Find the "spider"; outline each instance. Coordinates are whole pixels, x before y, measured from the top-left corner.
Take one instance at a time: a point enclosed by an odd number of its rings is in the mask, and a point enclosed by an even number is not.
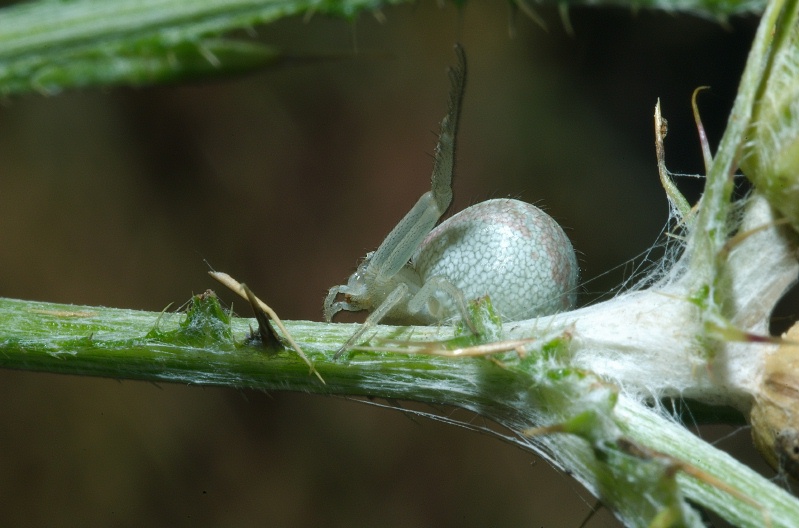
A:
[[[493,199],[473,205],[435,227],[452,202],[452,177],[455,161],[456,136],[466,77],[466,60],[463,48],[456,44],[457,65],[449,70],[451,86],[447,116],[443,119],[435,155],[431,190],[425,193],[388,235],[375,251],[368,253],[346,284],[331,287],[324,303],[324,316],[329,323],[339,311],[371,311],[365,321],[336,354],[336,358],[356,344],[366,332],[381,321],[399,324],[436,324],[459,315],[469,325],[467,302],[488,294],[496,311],[503,320],[514,321],[571,309],[575,303],[578,268],[572,245],[560,226],[548,215],[533,205],[515,199]],[[336,300],[341,293],[343,301]]]

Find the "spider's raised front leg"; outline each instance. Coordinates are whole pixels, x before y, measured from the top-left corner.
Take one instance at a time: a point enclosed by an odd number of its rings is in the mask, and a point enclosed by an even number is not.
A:
[[[330,321],[340,310],[355,311],[367,310],[372,312],[360,329],[351,337],[337,355],[351,346],[370,328],[388,316],[396,322],[413,323],[430,323],[430,317],[421,311],[408,309],[407,302],[422,286],[422,279],[409,263],[411,258],[452,202],[452,174],[454,167],[456,136],[466,74],[466,64],[464,50],[458,45],[455,49],[458,61],[456,67],[450,70],[451,89],[447,114],[441,124],[441,130],[436,148],[431,190],[422,195],[413,207],[388,235],[375,252],[369,253],[346,284],[331,288],[325,300],[324,309],[325,320]],[[343,295],[344,301],[335,301],[339,295]]]

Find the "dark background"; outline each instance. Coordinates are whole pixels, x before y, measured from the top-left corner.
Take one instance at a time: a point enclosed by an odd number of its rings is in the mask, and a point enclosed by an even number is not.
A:
[[[519,15],[511,39],[505,2],[471,2],[463,12],[428,1],[383,10],[385,23],[365,14],[354,24],[317,17],[257,28],[258,38],[299,54],[339,53],[338,60],[300,61],[237,78],[158,88],[86,90],[49,98],[35,95],[4,100],[0,113],[0,296],[158,311],[215,285],[204,261],[246,282],[285,319],[319,319],[326,289],[345,280],[360,257],[373,248],[428,187],[438,123],[445,113],[453,42],[463,41],[471,67],[460,130],[454,211],[490,197],[514,196],[541,205],[566,228],[580,256],[585,303],[629,278],[632,265],[622,265],[651,246],[667,220],[667,204],[656,173],[651,114],[659,96],[669,125],[667,164],[674,172],[703,173],[700,149],[690,110],[690,93],[700,84],[713,87],[699,101],[713,147],[719,140],[757,20],[735,18],[726,25],[685,16],[614,9],[572,9],[573,36],[567,35],[554,8],[541,8],[548,32]],[[0,522],[7,526],[317,526],[578,526],[595,501],[578,484],[531,455],[496,439],[338,398],[167,385],[0,370]],[[701,434],[728,437],[719,446],[753,455],[748,428],[717,427]],[[694,200],[702,181],[691,179],[678,182]],[[616,525],[605,510],[587,526]],[[785,317],[796,315],[796,301],[784,302]]]

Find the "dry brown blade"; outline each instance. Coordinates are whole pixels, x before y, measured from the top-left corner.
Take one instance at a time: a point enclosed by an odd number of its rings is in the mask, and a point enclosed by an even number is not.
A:
[[[713,160],[712,154],[706,132],[702,122],[698,107],[697,98],[699,93],[705,90],[709,90],[711,86],[699,86],[692,92],[692,110],[699,137],[703,155],[703,159],[706,173],[710,170]]]
[[[421,344],[402,347],[355,347],[352,349],[379,352],[391,352],[409,354],[421,354],[444,357],[476,357],[489,355],[504,352],[517,351],[521,357],[524,355],[524,347],[535,341],[535,339],[518,339],[478,345],[454,349],[448,349],[441,347],[436,347],[436,343]]]
[[[661,184],[665,191],[670,201],[676,209],[680,216],[681,221],[685,219],[690,212],[691,208],[687,201],[682,195],[675,184],[672,180],[665,164],[665,153],[664,142],[668,129],[667,121],[662,117],[660,101],[658,98],[655,108],[654,120],[655,128],[655,142],[657,163]]]
[[[725,258],[734,247],[742,242],[748,237],[763,231],[772,227],[778,227],[783,225],[787,225],[791,222],[786,218],[780,218],[780,219],[755,227],[746,231],[737,233],[726,241],[720,252],[720,257]]]
[[[283,334],[288,343],[310,368],[310,372],[316,375],[319,380],[324,384],[324,380],[289,332],[275,312],[268,305],[258,298],[255,297],[259,307],[268,314],[272,321],[276,324]],[[244,299],[250,301],[242,284],[237,281],[227,274],[222,272],[212,271],[208,273],[216,280]]]

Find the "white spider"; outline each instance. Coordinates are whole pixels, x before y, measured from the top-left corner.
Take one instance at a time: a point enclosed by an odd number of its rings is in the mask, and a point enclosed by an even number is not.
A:
[[[488,294],[496,311],[503,320],[515,321],[570,309],[574,305],[578,268],[571,243],[559,225],[548,215],[533,205],[513,199],[493,199],[473,205],[434,227],[451,203],[456,134],[466,75],[466,62],[463,48],[456,44],[457,66],[449,71],[451,86],[448,112],[442,121],[432,177],[432,190],[425,193],[389,234],[375,252],[368,253],[346,285],[332,286],[324,302],[324,316],[329,323],[338,311],[371,311],[370,315],[337,353],[336,358],[351,347],[372,327],[382,321],[400,324],[435,324],[458,314],[469,323],[466,302]],[[345,297],[343,301],[335,301],[339,293]]]

